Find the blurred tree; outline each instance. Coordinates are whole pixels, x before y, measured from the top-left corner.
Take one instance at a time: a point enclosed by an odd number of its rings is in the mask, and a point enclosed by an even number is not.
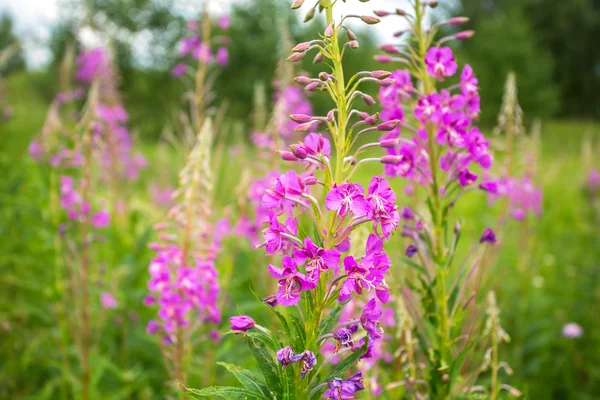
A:
[[[24,69],[26,66],[22,51],[18,44],[18,40],[14,32],[14,26],[12,16],[6,13],[0,16],[0,50],[6,49],[10,46],[13,46],[9,56],[3,62],[0,66],[0,76],[6,76],[10,74]]]
[[[523,60],[538,60],[538,54],[547,53],[552,59],[550,74],[552,84],[558,85],[558,110],[563,115],[590,117],[600,118],[600,102],[597,97],[600,90],[600,51],[596,51],[600,40],[600,5],[597,0],[461,0],[454,3],[463,9],[460,13],[471,18],[470,26],[479,32],[473,39],[473,46],[468,45],[464,47],[473,60],[479,59],[482,63],[487,55],[474,53],[487,42],[496,43],[498,52],[508,51],[514,54],[518,50],[506,48],[513,47],[520,48],[523,54]],[[525,42],[514,41],[516,31],[526,32]],[[487,29],[488,24],[497,25],[503,18],[505,31],[498,29]],[[528,111],[541,115],[547,114],[546,105],[544,110],[536,109]],[[520,76],[519,82],[523,83],[530,77]],[[501,78],[495,86],[501,88]],[[549,103],[556,103],[556,99],[549,99]],[[534,51],[527,56],[524,51]],[[527,92],[522,99],[527,102]],[[526,28],[521,28],[518,24],[525,24]],[[496,39],[490,35],[499,35]],[[509,41],[506,35],[514,39]],[[547,72],[547,66],[542,73]]]

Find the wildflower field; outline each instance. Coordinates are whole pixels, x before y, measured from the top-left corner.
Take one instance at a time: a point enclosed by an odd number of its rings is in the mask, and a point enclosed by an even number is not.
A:
[[[44,73],[21,70],[0,77],[0,399],[162,399],[191,398],[252,399],[600,399],[600,124],[587,119],[532,116],[519,99],[532,97],[518,72],[498,73],[501,90],[499,106],[491,110],[473,58],[462,46],[477,37],[469,19],[429,0],[397,2],[372,0],[356,15],[355,0],[293,0],[266,30],[277,32],[268,80],[247,81],[229,71],[233,67],[250,73],[262,53],[244,59],[235,50],[261,45],[261,36],[235,34],[253,29],[242,9],[216,14],[203,2],[185,19],[161,83],[149,91],[150,73],[120,68],[120,51],[103,27],[93,26],[103,45],[88,46],[75,35],[62,43],[60,54]],[[368,31],[392,19],[403,29],[373,39]],[[5,46],[0,63],[10,63],[19,47]],[[224,78],[251,100],[228,95]],[[312,28],[300,33],[294,27],[303,21]]]

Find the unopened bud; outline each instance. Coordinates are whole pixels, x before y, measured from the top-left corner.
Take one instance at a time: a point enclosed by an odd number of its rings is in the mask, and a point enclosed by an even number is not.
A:
[[[380,146],[383,148],[394,148],[398,145],[399,141],[398,139],[386,139],[380,141]]]
[[[308,115],[304,114],[291,114],[293,115],[289,115],[290,119],[295,122],[300,124],[310,122],[312,119],[312,117]]]
[[[297,62],[303,59],[306,54],[305,52],[296,52],[292,54],[287,58],[287,61],[293,62]]]
[[[442,376],[442,380],[443,382],[447,382],[451,379],[450,378],[448,374],[443,374]]]
[[[411,244],[406,248],[405,253],[407,257],[412,258],[418,252],[418,248],[415,244]]]
[[[377,79],[383,79],[387,78],[391,76],[391,72],[382,70],[376,70],[378,71],[373,71],[371,72],[371,76]]]
[[[377,81],[378,84],[383,87],[387,87],[392,85],[395,81],[395,79],[391,78],[385,78],[387,79],[382,79]]]
[[[308,122],[310,123],[304,123],[297,125],[294,129],[294,131],[299,132],[304,132],[309,130],[312,124],[312,123]]]
[[[376,113],[364,119],[364,123],[368,126],[374,126],[377,122],[379,119],[379,113]]]
[[[271,307],[275,307],[278,303],[277,299],[275,295],[270,295],[272,296],[269,296],[264,299],[263,298],[263,302]]]
[[[305,159],[308,155],[307,149],[301,144],[294,144],[290,146],[291,151],[294,156],[299,159]]]
[[[407,32],[407,30],[401,30],[403,31],[398,31],[393,33],[394,38],[395,37],[399,37],[403,35],[403,34]]]
[[[380,161],[384,164],[390,164],[394,165],[399,163],[402,161],[403,157],[404,156],[391,155],[387,155],[382,157],[381,157]]]
[[[335,121],[334,120],[334,110],[330,110],[327,114],[327,120],[331,122]]]
[[[313,18],[315,14],[315,8],[311,8],[307,13],[304,20],[304,23],[308,22],[313,19]]]
[[[324,36],[328,38],[330,38],[332,37],[334,32],[333,28],[333,24],[331,24],[327,26],[324,32]]]
[[[346,28],[346,32],[348,40],[352,41],[353,40],[357,40],[357,37],[350,29]]]
[[[456,221],[455,225],[454,226],[454,233],[456,234],[460,233],[461,229],[461,225],[459,221]]]
[[[456,26],[459,25],[461,25],[469,21],[469,18],[467,17],[453,17],[448,20],[448,24]]]
[[[394,129],[399,125],[401,121],[399,120],[392,120],[385,122],[377,126],[377,130],[382,131],[390,131]]]
[[[361,18],[360,18],[363,22],[367,24],[372,25],[376,24],[380,22],[380,19],[375,17],[369,16],[361,16]]]
[[[384,17],[390,15],[391,13],[387,11],[383,10],[376,10],[372,12],[379,17]]]
[[[285,161],[298,161],[298,160],[294,155],[294,154],[289,151],[284,151],[280,152],[280,154],[281,158]]]
[[[385,44],[378,47],[385,52],[389,54],[400,54],[399,50],[394,47],[394,46],[389,44]]]
[[[349,46],[353,49],[358,49],[359,47],[359,42],[357,40],[353,40],[349,42]]]
[[[406,16],[406,11],[405,11],[401,9],[397,8],[395,11],[397,15],[402,16]]]
[[[319,52],[314,56],[313,62],[314,64],[319,63],[324,61],[324,57],[323,53]]]
[[[459,40],[465,40],[471,38],[475,33],[475,31],[471,30],[466,31],[458,32],[459,33],[455,34],[455,38]]]
[[[317,178],[313,176],[308,176],[302,180],[301,183],[304,185],[309,186],[317,184],[319,182]]]
[[[386,64],[386,63],[390,63],[392,60],[392,58],[390,56],[386,55],[377,55],[374,57],[375,61]]]
[[[310,46],[310,42],[303,42],[298,44],[291,50],[294,52],[305,52]]]
[[[375,104],[375,100],[370,95],[366,94],[363,93],[362,96],[364,102],[369,106],[373,105]]]
[[[360,112],[359,110],[358,114],[359,118],[363,120],[364,120],[370,116],[369,114],[365,112]]]
[[[346,162],[347,162],[351,165],[356,165],[357,162],[356,157],[352,156],[350,156],[346,158]]]
[[[296,9],[300,8],[303,4],[305,0],[294,0],[291,7],[292,9]]]
[[[320,72],[318,76],[320,80],[324,82],[328,80],[329,78],[329,74],[326,72]]]
[[[439,4],[438,1],[432,0],[434,1],[430,1],[428,5],[432,8],[436,8],[438,5]]]
[[[307,85],[311,83],[311,78],[310,78],[306,76],[299,76],[294,78],[294,81],[301,85]]]
[[[310,91],[314,91],[323,85],[322,84],[321,82],[312,82],[306,86],[305,89],[305,90]]]

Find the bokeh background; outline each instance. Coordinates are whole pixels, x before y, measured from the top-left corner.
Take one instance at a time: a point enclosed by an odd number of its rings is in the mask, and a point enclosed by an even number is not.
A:
[[[11,48],[11,56],[0,66],[0,106],[5,118],[0,127],[0,399],[57,398],[64,376],[56,344],[60,333],[57,324],[53,232],[47,221],[48,194],[44,174],[28,156],[28,145],[43,125],[48,107],[59,88],[59,66],[69,42],[79,49],[101,45],[110,47],[117,65],[122,99],[130,117],[129,126],[149,164],[129,200],[138,209],[122,250],[112,261],[120,266],[119,306],[102,333],[103,358],[98,360],[101,371],[94,378],[100,398],[163,398],[165,374],[156,342],[144,332],[152,313],[140,304],[145,294],[153,224],[161,220],[161,211],[153,207],[149,189],[158,174],[174,178],[183,161],[175,151],[163,152],[163,133],[173,124],[185,87],[170,72],[178,62],[177,43],[184,33],[187,21],[198,16],[202,1],[128,0],[0,0],[0,49]],[[502,349],[515,374],[507,379],[532,399],[600,399],[600,237],[598,194],[589,187],[589,172],[600,167],[600,4],[592,0],[442,0],[434,19],[450,15],[468,15],[475,37],[456,46],[457,58],[472,65],[480,81],[482,100],[481,128],[490,132],[496,124],[508,72],[515,72],[525,128],[529,132],[535,120],[541,121],[541,152],[538,181],[544,192],[543,213],[525,226],[514,224],[505,238],[504,249],[493,269],[490,286],[497,291],[505,328],[514,340]],[[213,16],[231,15],[229,64],[220,70],[214,83],[214,104],[226,102],[230,132],[224,142],[233,149],[249,143],[254,119],[255,89],[260,81],[266,90],[267,105],[272,104],[274,79],[281,56],[281,25],[297,43],[313,36],[324,28],[320,19],[304,25],[289,9],[288,2],[281,0],[214,1],[210,4]],[[238,310],[251,310],[254,299],[247,288],[260,286],[252,264],[258,262],[249,245],[232,242],[225,260],[235,272],[228,294],[227,316]],[[347,58],[347,71],[378,69],[373,57],[380,52],[377,47],[401,27],[385,22],[373,30],[356,29],[362,47]],[[472,223],[464,230],[475,237],[497,213],[483,198],[461,205],[460,214]],[[218,171],[219,206],[226,207],[238,178],[233,167]],[[364,4],[349,0],[348,5],[359,10],[402,7],[403,1],[377,0]],[[580,338],[570,339],[561,334],[564,325],[574,321],[584,329]],[[317,114],[326,112],[329,103],[320,95],[309,98]],[[237,344],[229,338],[221,343],[217,357],[226,358]],[[522,240],[530,242],[528,259],[520,257]],[[309,72],[320,71],[307,60],[302,67]]]

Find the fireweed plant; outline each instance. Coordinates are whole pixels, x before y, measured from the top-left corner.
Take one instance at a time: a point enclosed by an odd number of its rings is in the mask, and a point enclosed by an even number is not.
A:
[[[146,165],[142,155],[133,152],[132,141],[126,126],[127,114],[118,101],[116,81],[108,53],[102,49],[84,51],[76,58],[75,88],[72,84],[73,51],[69,48],[61,69],[61,92],[57,94],[51,105],[42,131],[29,147],[30,154],[40,165],[49,167],[50,204],[52,224],[56,232],[54,247],[56,251],[56,289],[62,300],[60,308],[60,348],[66,373],[73,374],[67,352],[70,341],[74,341],[78,348],[80,384],[73,388],[78,397],[88,399],[92,394],[92,356],[100,340],[99,336],[109,312],[119,306],[115,293],[118,285],[112,259],[103,256],[108,246],[117,254],[120,239],[116,238],[111,227],[115,222],[111,216],[117,214],[124,215],[124,210],[116,201],[124,195],[122,182],[134,180],[139,169]],[[112,207],[103,199],[107,195],[113,198]],[[102,277],[111,274],[111,282],[107,282]],[[85,98],[83,108],[79,101]],[[107,172],[99,175],[99,169]]]
[[[298,44],[288,59],[293,62],[299,61],[314,49],[317,60],[325,61],[329,68],[316,78],[300,76],[295,79],[308,90],[327,92],[336,106],[325,116],[294,114],[289,117],[298,124],[294,131],[301,132],[316,131],[320,125],[325,126],[331,140],[316,132],[308,133],[302,142],[280,151],[282,160],[306,166],[304,172],[288,171],[274,178],[269,188],[262,193],[261,207],[268,211],[263,243],[259,245],[267,254],[283,256],[279,263],[267,265],[268,272],[277,282],[277,291],[263,300],[280,321],[283,335],[259,325],[249,316],[230,317],[231,332],[245,336],[264,376],[264,382],[252,373],[229,364],[223,364],[245,387],[212,387],[199,390],[191,389],[190,393],[198,396],[297,399],[324,397],[334,399],[351,398],[365,387],[361,372],[346,374],[361,359],[370,359],[375,344],[384,336],[380,328],[381,304],[389,300],[389,290],[384,279],[391,263],[382,246],[401,222],[394,195],[384,177],[374,176],[367,189],[351,180],[353,173],[366,162],[398,162],[398,157],[361,158],[365,148],[397,145],[397,141],[376,142],[354,148],[357,139],[371,132],[390,131],[399,121],[380,123],[378,114],[370,115],[355,108],[357,100],[362,100],[369,106],[376,102],[372,97],[358,89],[364,82],[389,87],[393,82],[386,71],[360,72],[346,81],[342,60],[345,53],[358,47],[357,37],[344,24],[349,18],[357,18],[368,24],[380,22],[376,17],[348,15],[339,21],[333,21],[333,2],[324,0],[309,9],[307,19],[312,19],[318,7],[325,15],[327,27],[318,39]],[[346,255],[350,247],[350,234],[360,226],[366,226],[370,231],[364,247],[355,251],[358,256]],[[365,299],[362,311],[337,324],[343,304],[355,298]],[[319,350],[328,342],[335,343],[337,351],[325,359]],[[317,200],[319,187],[323,189],[324,201]],[[304,1],[295,1],[292,8],[299,9]],[[330,360],[338,357],[340,361],[333,367]]]
[[[187,164],[180,173],[180,186],[173,196],[177,204],[168,212],[168,221],[155,227],[160,233],[160,242],[151,244],[151,248],[157,252],[149,267],[150,279],[147,286],[151,292],[144,301],[145,305],[158,308],[158,319],[149,321],[146,329],[149,334],[159,336],[162,352],[167,369],[175,384],[185,385],[192,365],[192,349],[199,340],[211,340],[215,337],[211,327],[220,322],[220,311],[217,303],[219,292],[218,273],[214,264],[216,256],[219,251],[221,238],[215,229],[212,208],[212,195],[214,187],[211,163],[212,128],[210,119],[207,119],[188,158]]]
[[[465,362],[468,356],[475,357],[475,348],[480,340],[480,332],[475,332],[477,292],[473,277],[479,267],[481,247],[497,241],[494,231],[488,227],[460,264],[455,261],[461,230],[460,223],[452,224],[449,215],[457,201],[465,194],[477,188],[478,168],[489,169],[493,161],[488,141],[475,125],[479,114],[479,89],[476,75],[469,65],[463,66],[457,85],[443,84],[460,71],[448,42],[454,40],[465,40],[474,35],[473,31],[461,31],[436,40],[439,27],[457,27],[467,22],[468,18],[458,17],[427,27],[425,21],[427,9],[437,7],[437,1],[411,1],[412,13],[398,8],[395,12],[375,11],[379,17],[399,17],[405,19],[410,28],[396,36],[409,35],[408,39],[398,44],[383,45],[384,54],[375,57],[384,64],[400,62],[404,69],[392,72],[393,84],[380,89],[379,97],[383,108],[381,116],[384,121],[398,121],[397,126],[381,138],[381,144],[394,139],[398,143],[387,150],[390,161],[384,167],[386,175],[404,178],[423,188],[426,195],[425,210],[403,208],[400,214],[404,222],[402,233],[410,242],[405,251],[405,263],[414,269],[407,275],[399,304],[403,312],[407,366],[392,387],[403,386],[415,398],[445,399],[454,398],[462,391],[469,392],[475,384],[476,374],[469,374],[469,370],[481,370]],[[482,181],[478,186],[485,191],[495,191],[498,183]],[[414,342],[421,348],[421,355],[415,356]],[[421,367],[420,356],[427,360]]]

